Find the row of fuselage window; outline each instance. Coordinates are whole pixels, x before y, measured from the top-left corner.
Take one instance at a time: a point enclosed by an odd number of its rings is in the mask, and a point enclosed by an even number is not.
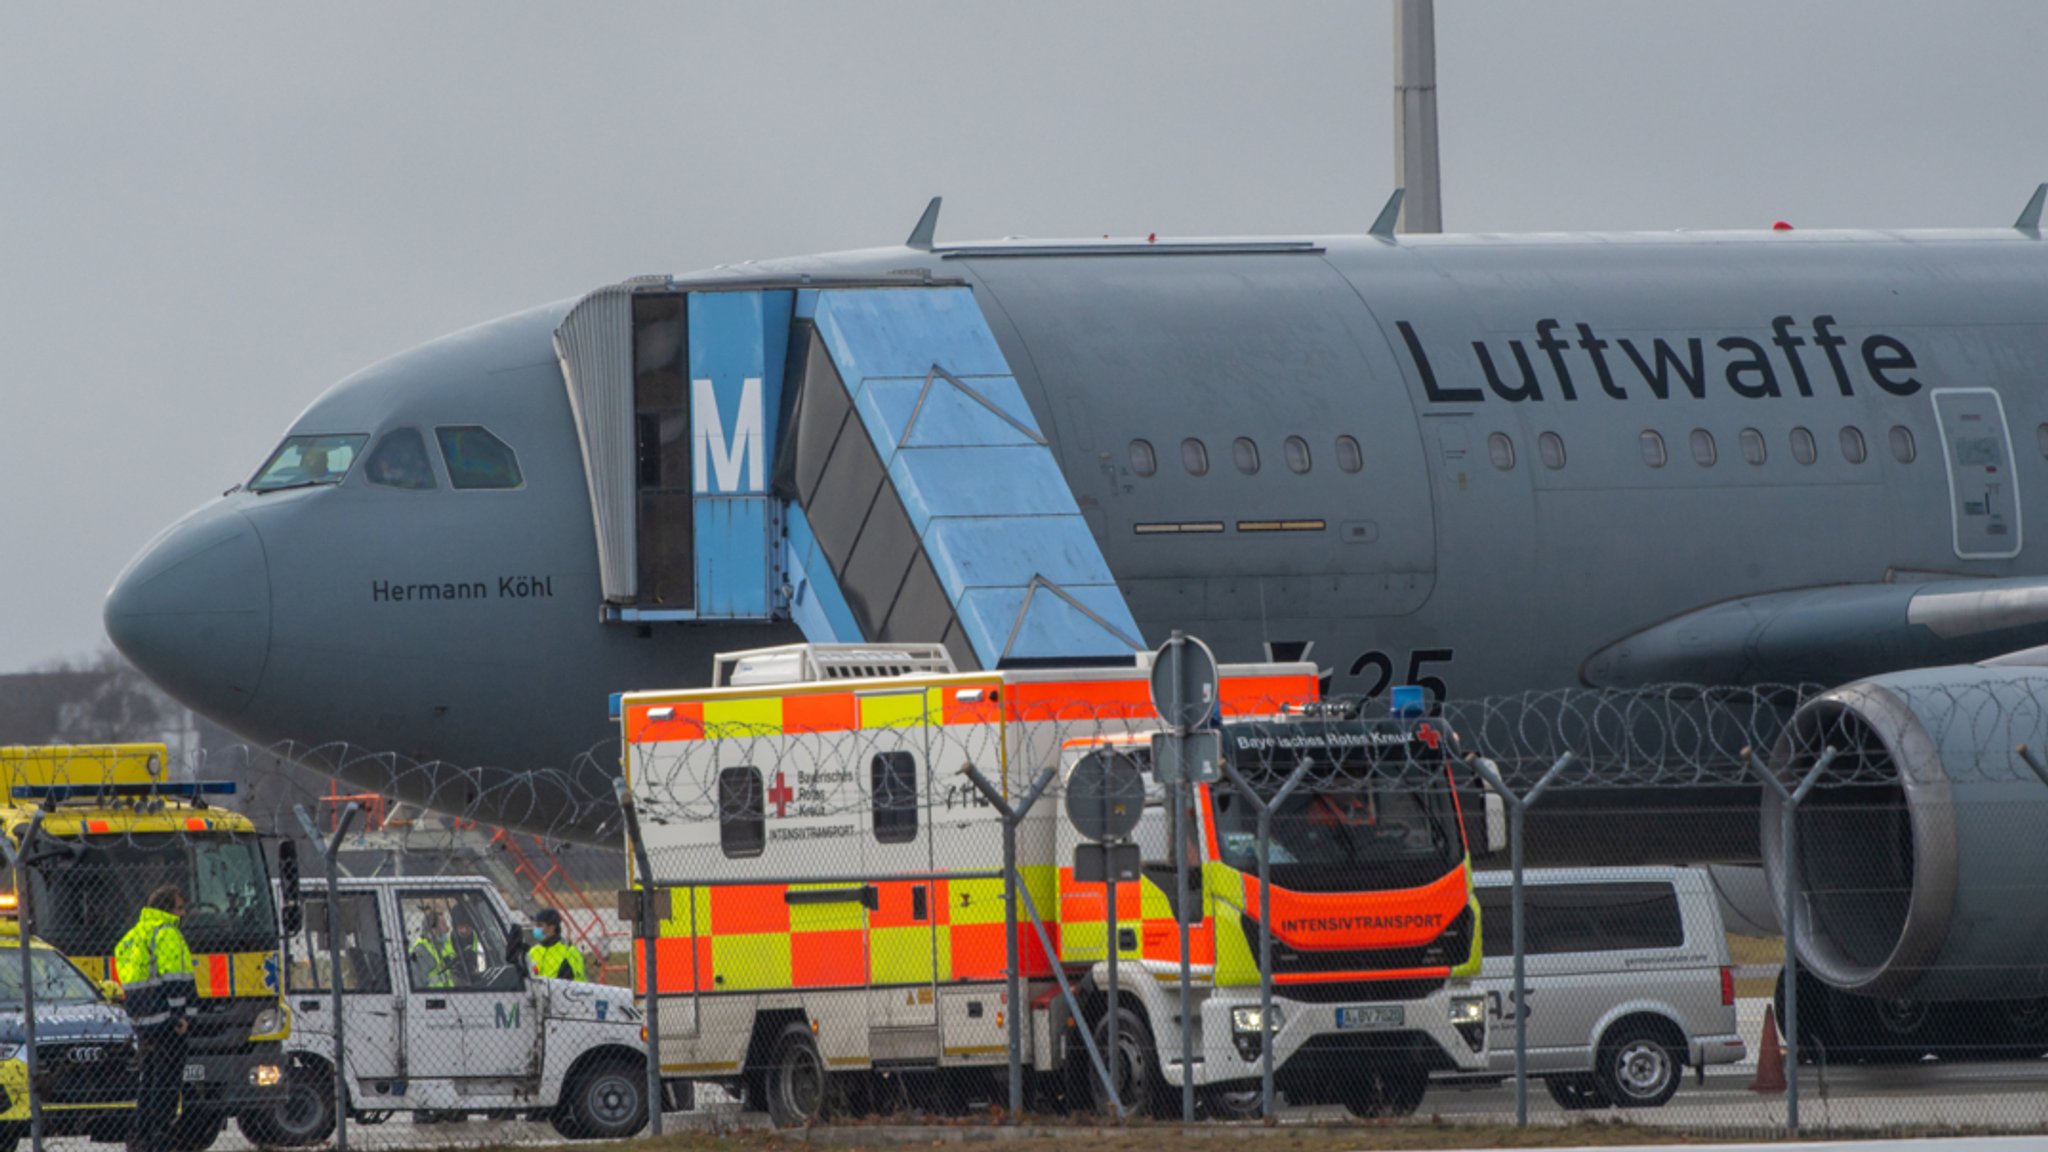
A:
[[[1313,469],[1315,452],[1305,437],[1290,435],[1282,441],[1282,457],[1288,470],[1297,474],[1307,474]],[[1343,473],[1354,474],[1362,470],[1364,461],[1360,441],[1349,435],[1338,435],[1332,444],[1336,465]],[[1206,475],[1211,467],[1207,444],[1198,437],[1184,438],[1180,446],[1182,465],[1189,474],[1196,476]],[[1255,440],[1239,436],[1231,444],[1231,458],[1238,470],[1247,475],[1257,474],[1263,468],[1260,450]],[[1131,470],[1140,477],[1152,477],[1158,470],[1158,456],[1150,440],[1135,439],[1130,442],[1128,457]]]
[[[1720,447],[1712,431],[1696,427],[1685,437],[1685,448],[1696,465],[1710,468],[1719,462]],[[1867,462],[1871,449],[1861,428],[1846,424],[1837,432],[1836,443],[1842,459],[1851,465]],[[1792,458],[1801,465],[1813,465],[1819,460],[1821,448],[1814,431],[1798,425],[1788,432],[1787,445]],[[1744,427],[1737,436],[1737,447],[1744,462],[1759,467],[1768,462],[1771,450],[1763,431]],[[1661,433],[1646,429],[1638,436],[1642,462],[1652,468],[1664,468],[1672,460],[1672,450]],[[1508,472],[1516,466],[1518,458],[1515,440],[1505,432],[1492,432],[1487,439],[1488,458],[1497,469]],[[1567,459],[1565,443],[1558,433],[1546,430],[1537,437],[1537,458],[1550,470],[1563,470]],[[1890,428],[1887,439],[1892,458],[1903,465],[1917,459],[1917,442],[1911,429],[1899,424]],[[1287,436],[1283,442],[1283,456],[1290,471],[1303,475],[1314,465],[1310,446],[1302,436]],[[1205,442],[1191,436],[1181,442],[1182,465],[1190,475],[1205,476],[1211,467]],[[1232,458],[1239,472],[1252,476],[1261,470],[1260,448],[1249,438],[1239,437],[1232,442]],[[1334,440],[1336,463],[1344,473],[1361,472],[1364,461],[1358,440],[1342,434]],[[1149,440],[1135,439],[1130,443],[1129,461],[1132,471],[1143,478],[1157,472],[1157,454]],[[2048,457],[2048,423],[2037,430],[2042,452]]]

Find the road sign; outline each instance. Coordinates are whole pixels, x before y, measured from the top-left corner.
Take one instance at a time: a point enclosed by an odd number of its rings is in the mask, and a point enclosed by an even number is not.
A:
[[[1104,749],[1087,753],[1070,773],[1065,790],[1065,805],[1070,821],[1084,839],[1096,841],[1122,840],[1135,830],[1143,813],[1145,796],[1143,777],[1134,759],[1121,751]]]
[[[1079,883],[1104,883],[1112,879],[1120,883],[1135,882],[1140,878],[1140,851],[1135,843],[1110,844],[1100,843],[1083,843],[1075,846],[1073,861],[1074,880]]]
[[[1196,728],[1206,724],[1215,713],[1218,687],[1218,671],[1214,656],[1201,640],[1176,632],[1156,651],[1150,680],[1152,703],[1163,721],[1171,727]]]
[[[1185,780],[1195,783],[1211,783],[1221,778],[1222,733],[1212,730],[1189,732],[1163,732],[1154,734],[1151,741],[1152,760],[1155,777],[1163,784],[1173,784]]]

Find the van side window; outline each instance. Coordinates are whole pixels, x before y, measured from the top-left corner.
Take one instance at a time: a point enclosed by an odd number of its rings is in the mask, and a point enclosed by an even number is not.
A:
[[[1580,884],[1530,884],[1525,887],[1526,954],[1533,955],[1681,947],[1684,942],[1683,923],[1675,891],[1669,884],[1652,881]],[[1512,956],[1512,910],[1510,889],[1504,886],[1489,886],[1478,889],[1482,907],[1482,947],[1486,955]]]
[[[761,771],[754,767],[733,767],[720,771],[717,782],[717,809],[721,850],[727,858],[759,857],[765,845],[765,790]]]
[[[377,908],[377,893],[342,893],[337,902],[336,928],[339,932],[342,991],[380,993],[391,991],[384,935]],[[292,950],[292,968],[286,985],[291,992],[333,990],[327,896],[324,892],[305,896],[302,938]]]
[[[904,843],[914,841],[918,830],[918,793],[916,761],[910,752],[896,751],[876,754],[871,760],[870,773],[874,837],[878,843]]]

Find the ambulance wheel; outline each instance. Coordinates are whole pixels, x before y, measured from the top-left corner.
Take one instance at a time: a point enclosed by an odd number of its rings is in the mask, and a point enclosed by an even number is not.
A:
[[[1198,1095],[1198,1103],[1203,1117],[1229,1122],[1254,1121],[1264,1119],[1262,1088],[1259,1080],[1242,1084],[1212,1085],[1201,1090]],[[1276,1108],[1280,1101],[1280,1094],[1276,1089],[1275,1096]]]
[[[18,1145],[24,1133],[21,1125],[0,1125],[0,1152],[15,1152]]]
[[[240,1119],[243,1134],[260,1146],[274,1148],[311,1146],[327,1140],[334,1128],[334,1082],[324,1065],[313,1064],[294,1058],[288,1069],[285,1097],[270,1108],[245,1112]]]
[[[623,1058],[599,1060],[579,1074],[564,1105],[556,1110],[554,1122],[557,1131],[566,1138],[620,1140],[637,1133],[648,1121],[645,1067]]]
[[[820,1121],[826,1116],[830,1088],[828,1070],[809,1027],[801,1023],[790,1023],[775,1043],[771,1064],[763,1076],[767,1110],[776,1127],[801,1127]]]
[[[1420,1067],[1405,1059],[1389,1063],[1373,1062],[1362,1067],[1356,1084],[1350,1088],[1341,1103],[1354,1117],[1361,1119],[1396,1117],[1411,1115],[1419,1108],[1427,1087],[1428,1076]]]
[[[1130,1116],[1160,1116],[1168,1105],[1166,1088],[1155,1065],[1153,1037],[1143,1015],[1128,1005],[1116,1007],[1118,1060],[1114,1074],[1118,1098]],[[1091,1065],[1087,1071],[1090,1090],[1098,1112],[1113,1116],[1115,1109],[1112,1100]],[[1095,1024],[1096,1045],[1106,1064],[1110,1063],[1109,1034],[1110,1015],[1106,1012]]]

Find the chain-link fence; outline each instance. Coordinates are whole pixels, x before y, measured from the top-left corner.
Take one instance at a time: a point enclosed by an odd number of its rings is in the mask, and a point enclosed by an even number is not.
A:
[[[351,756],[351,786],[278,788],[285,761],[334,761],[287,747],[173,763],[151,748],[0,751],[13,934],[0,945],[0,1143],[91,1138],[166,1148],[552,1143],[685,1125],[1027,1117],[1092,1124],[1167,1119],[1336,1123],[1419,1114],[1453,1122],[1553,1124],[1601,1113],[1700,1134],[1895,1128],[2048,1130],[2048,770],[2029,749],[2048,739],[2033,684],[1959,690],[1938,685],[1540,694],[1400,716],[1225,688],[1212,748],[1156,762],[1143,684],[1078,692],[1048,676],[1042,685],[954,678],[906,691],[834,684],[721,697],[627,698],[613,796],[573,781],[521,782],[519,831],[423,809],[393,796],[473,797],[455,812],[503,814],[507,797],[429,764]],[[392,772],[390,790],[362,789],[368,763]]]

